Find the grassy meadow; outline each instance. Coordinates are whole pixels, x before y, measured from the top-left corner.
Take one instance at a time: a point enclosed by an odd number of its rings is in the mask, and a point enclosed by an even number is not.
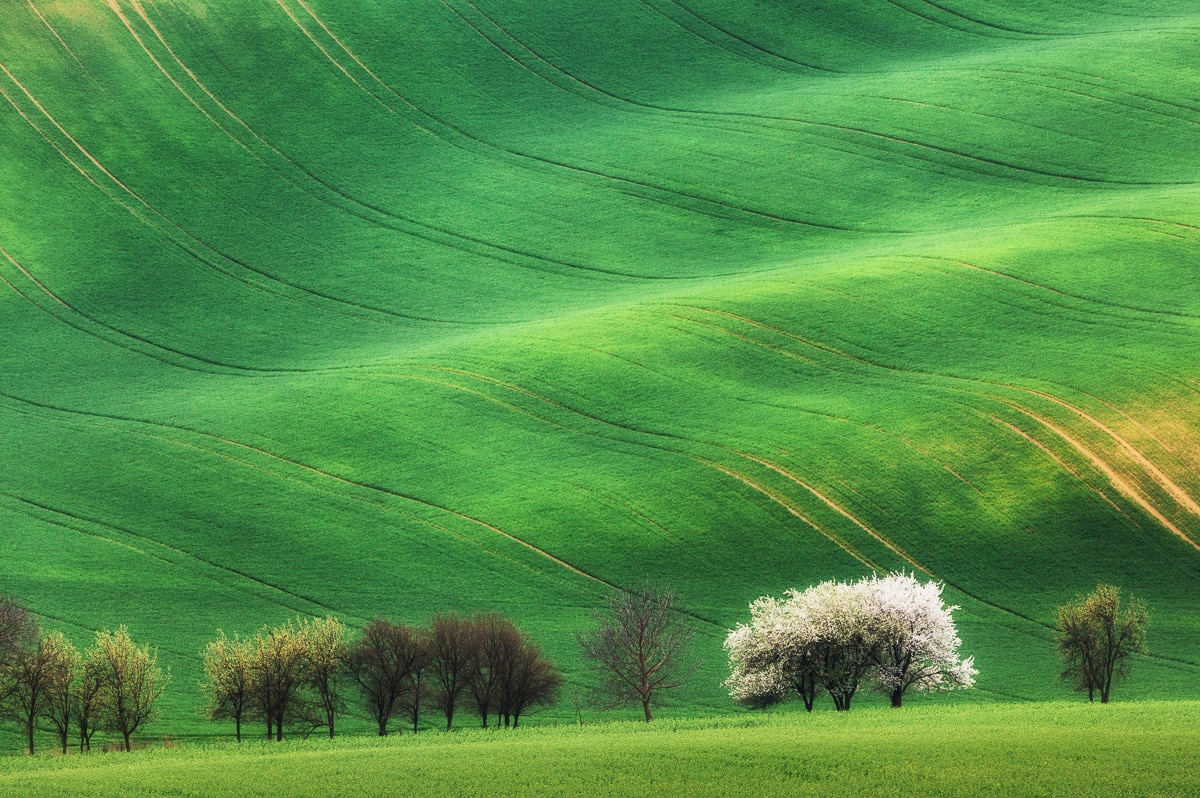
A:
[[[664,796],[947,796],[1068,795],[1189,796],[1200,790],[1200,757],[1193,739],[1200,708],[1195,702],[1147,702],[1101,706],[1043,702],[892,710],[884,708],[841,714],[829,711],[808,717],[795,713],[738,719],[543,727],[502,734],[479,732],[273,744],[246,742],[239,748],[211,745],[103,756],[0,760],[0,792],[7,796],[70,796],[84,798],[154,794],[180,796],[268,796],[314,794],[337,796],[445,795]]]
[[[898,568],[943,581],[980,674],[975,695],[951,698],[944,730],[932,709],[811,719],[833,743],[812,774],[830,791],[887,793],[883,775],[862,765],[846,734],[906,763],[925,794],[955,793],[937,761],[989,770],[998,750],[1015,758],[994,784],[1055,793],[1038,771],[1050,758],[1080,784],[1154,791],[1153,769],[1195,756],[1178,741],[1194,704],[1124,706],[1090,755],[1067,757],[1069,729],[1091,728],[1089,709],[1005,707],[1037,727],[1027,743],[1003,737],[1006,722],[971,714],[995,700],[1064,699],[1049,628],[1055,606],[1106,580],[1146,599],[1153,613],[1149,649],[1115,699],[1200,699],[1200,33],[1200,10],[1192,0],[610,0],[606,2],[463,0],[2,0],[0,25],[0,585],[80,644],[124,622],[174,673],[153,738],[227,735],[200,716],[199,650],[220,629],[245,635],[300,614],[422,622],[437,610],[502,610],[540,639],[578,693],[584,674],[574,638],[607,592],[649,577],[674,583],[697,618],[699,673],[665,708],[665,717],[731,715],[721,641],[756,596]],[[141,755],[88,772],[66,762],[3,763],[4,788],[106,795],[96,780],[125,768],[180,794],[213,794],[247,773],[332,778],[344,754],[366,786],[398,759],[434,783],[459,769],[462,750],[503,758],[509,743],[468,737],[238,754],[184,791],[186,768],[210,771],[217,748]],[[522,757],[548,756],[563,791],[598,793],[596,751],[639,746],[652,734],[678,741],[678,762],[722,762],[745,776],[748,794],[770,791],[757,766],[777,756],[803,793],[808,718],[621,734],[592,729],[522,734]],[[1093,767],[1128,731],[1142,748],[1116,776]],[[978,720],[982,743],[964,754],[949,743]],[[634,786],[639,755],[609,756]],[[533,722],[572,719],[568,701]],[[516,793],[529,771],[515,770],[502,790]],[[919,718],[923,735],[911,736],[899,718]],[[708,772],[681,763],[681,779]]]

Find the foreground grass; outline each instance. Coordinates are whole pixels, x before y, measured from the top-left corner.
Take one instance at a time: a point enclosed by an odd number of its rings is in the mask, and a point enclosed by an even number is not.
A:
[[[758,716],[716,720],[530,729],[502,735],[477,732],[268,745],[263,743],[143,751],[128,755],[0,760],[0,794],[7,796],[228,796],[326,795],[330,796],[441,795],[955,795],[1192,795],[1200,793],[1200,749],[1194,744],[1200,702],[1140,702],[1107,706],[1057,703],[875,709],[839,714]]]
[[[1121,697],[1200,696],[1200,182],[1200,15],[1195,0],[864,0],[855,3],[784,0],[443,0],[172,0],[15,0],[0,4],[0,476],[0,593],[14,593],[83,648],[98,630],[126,624],[174,673],[155,735],[213,735],[201,712],[199,653],[218,630],[245,635],[292,617],[333,614],[356,627],[378,614],[418,624],[438,610],[501,610],[541,640],[577,690],[585,672],[575,640],[606,592],[650,577],[674,584],[696,617],[698,673],[668,709],[682,716],[726,712],[724,637],[758,595],[900,568],[945,581],[983,692],[1044,700],[1063,696],[1049,628],[1056,606],[1106,580],[1148,601],[1152,652]]]

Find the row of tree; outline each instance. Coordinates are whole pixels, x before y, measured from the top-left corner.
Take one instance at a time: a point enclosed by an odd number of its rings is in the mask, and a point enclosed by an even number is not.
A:
[[[483,726],[517,727],[522,716],[557,702],[563,675],[528,635],[499,613],[469,615],[438,614],[423,628],[376,618],[355,635],[337,618],[300,619],[264,629],[251,638],[219,636],[203,650],[204,690],[210,720],[232,719],[240,743],[243,722],[263,722],[269,739],[282,740],[287,728],[307,735],[323,727],[331,737],[352,696],[383,736],[398,717],[418,731],[423,711],[441,712],[451,730],[458,709],[473,712]],[[725,684],[738,704],[763,709],[798,695],[809,712],[820,694],[828,694],[839,711],[848,710],[857,691],[866,684],[888,695],[896,708],[908,691],[944,691],[972,686],[976,673],[972,657],[959,657],[960,640],[940,585],[900,573],[848,583],[828,582],[753,602],[750,622],[734,628],[725,641],[732,671]],[[131,750],[131,737],[156,717],[156,704],[169,681],[149,647],[133,642],[126,627],[97,633],[93,645],[81,654],[60,632],[43,633],[27,609],[17,600],[0,597],[0,712],[21,728],[32,755],[38,729],[55,733],[66,754],[72,729],[85,752],[97,730],[120,735],[124,751]],[[576,638],[593,675],[592,704],[601,709],[640,703],[647,721],[664,693],[685,683],[696,667],[687,654],[694,631],[673,590],[647,583],[610,595],[590,630]],[[1092,700],[1108,701],[1114,683],[1129,673],[1132,654],[1146,653],[1145,634],[1149,616],[1144,603],[1133,599],[1123,606],[1119,588],[1103,585],[1056,610],[1057,648],[1066,665],[1061,675]]]
[[[68,750],[71,729],[77,730],[80,751],[90,750],[92,737],[99,730],[120,735],[124,750],[131,750],[132,735],[155,718],[155,705],[170,679],[161,670],[148,646],[135,644],[126,628],[97,632],[93,645],[83,654],[59,632],[43,633],[27,609],[14,599],[0,598],[0,708],[5,716],[20,725],[30,754],[34,754],[36,732],[41,728],[57,735],[64,755]]]
[[[391,721],[399,716],[417,732],[423,710],[430,709],[444,714],[447,730],[452,728],[457,709],[466,708],[477,714],[483,726],[517,727],[522,716],[556,701],[563,681],[560,671],[531,638],[500,613],[466,615],[438,614],[426,628],[397,624],[383,618],[373,619],[353,640],[348,628],[336,618],[302,619],[264,629],[251,639],[220,635],[203,653],[204,683],[209,718],[234,720],[236,740],[241,741],[244,721],[264,722],[268,739],[283,740],[285,727],[299,729],[306,735],[323,728],[333,738],[337,717],[346,712],[348,694],[355,694],[382,736],[388,734]]]

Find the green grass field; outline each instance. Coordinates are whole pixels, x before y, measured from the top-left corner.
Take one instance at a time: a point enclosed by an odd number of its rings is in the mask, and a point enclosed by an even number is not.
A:
[[[730,713],[721,641],[757,595],[899,568],[944,581],[980,673],[975,700],[1068,698],[1052,654],[1052,609],[1104,579],[1147,599],[1153,613],[1150,650],[1115,699],[1200,698],[1200,70],[1200,11],[1191,0],[611,0],[607,3],[377,0],[3,0],[0,20],[0,591],[23,596],[44,621],[86,644],[94,630],[126,623],[175,674],[155,735],[226,734],[199,717],[198,652],[219,628],[244,634],[299,614],[334,614],[354,626],[379,613],[415,623],[440,610],[502,610],[539,637],[579,691],[583,670],[573,639],[607,590],[650,577],[674,583],[698,617],[700,673],[666,708],[667,717]]]
[[[0,792],[7,796],[98,798],[102,796],[268,796],[291,795],[364,796],[420,795],[691,796],[1009,796],[1111,795],[1132,796],[1192,796],[1200,789],[1200,758],[1194,732],[1200,713],[1196,702],[1154,702],[1101,706],[1041,702],[1036,704],[942,707],[898,711],[882,708],[844,714],[784,715],[749,719],[545,727],[504,734],[473,732],[303,743],[214,745],[101,756],[0,759]]]

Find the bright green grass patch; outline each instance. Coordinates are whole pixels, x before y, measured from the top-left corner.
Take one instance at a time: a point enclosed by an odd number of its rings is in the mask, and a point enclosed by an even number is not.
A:
[[[198,654],[217,629],[245,634],[296,615],[334,614],[356,627],[377,613],[421,623],[437,610],[503,610],[542,641],[578,693],[584,674],[575,638],[606,591],[652,577],[674,583],[698,618],[698,676],[670,699],[665,716],[730,712],[721,640],[758,595],[900,567],[944,581],[980,671],[977,697],[1062,698],[1049,626],[1056,605],[1107,580],[1149,601],[1152,657],[1139,660],[1121,698],[1200,697],[1200,345],[1200,43],[1195,0],[862,0],[645,0],[509,2],[494,0],[177,0],[171,3],[20,0],[0,8],[0,585],[79,643],[124,622],[174,670],[156,736],[222,735],[200,715]],[[567,719],[566,704],[538,721]]]
[[[659,721],[649,726],[631,723],[578,727],[547,727],[504,733],[462,732],[393,738],[195,747],[82,757],[0,760],[0,791],[7,796],[278,796],[500,795],[623,796],[633,795],[994,796],[1188,796],[1200,789],[1200,752],[1193,737],[1200,710],[1195,702],[1144,702],[1109,706],[1055,703],[858,710],[844,715],[831,712],[746,717],[717,721]]]

